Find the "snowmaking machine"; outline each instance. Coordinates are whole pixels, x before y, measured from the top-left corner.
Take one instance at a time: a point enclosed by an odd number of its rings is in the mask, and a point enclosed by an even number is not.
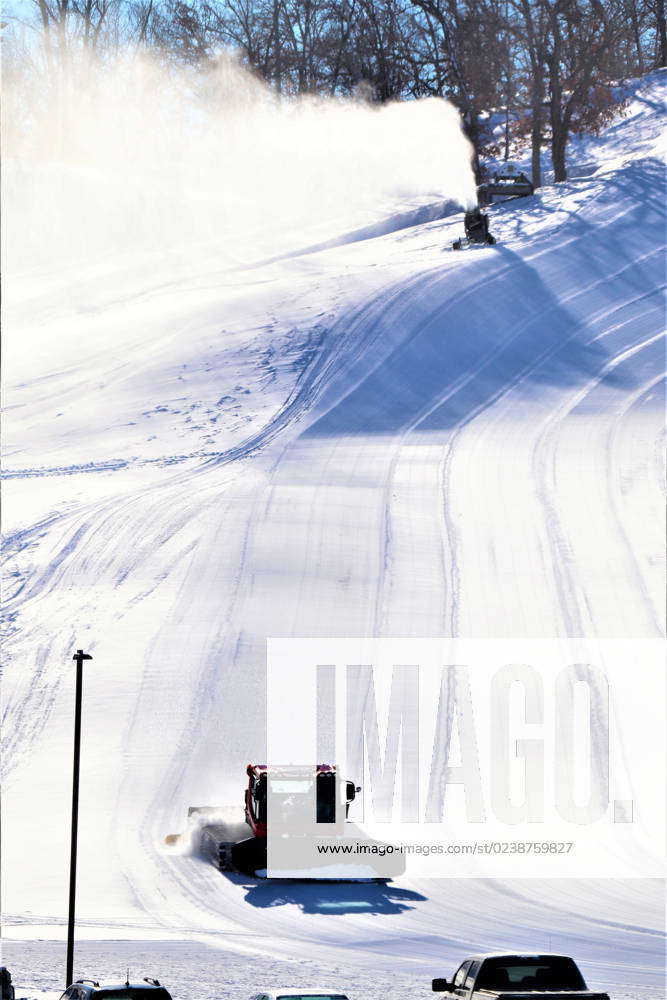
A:
[[[249,763],[246,769],[248,781],[244,796],[244,819],[240,819],[240,811],[223,807],[191,807],[188,811],[188,818],[200,850],[206,856],[222,871],[253,876],[267,868],[267,802],[269,790],[284,810],[289,811],[295,797],[312,789],[312,781],[315,780],[316,820],[318,824],[340,824],[336,806],[344,803],[344,814],[347,821],[350,806],[360,788],[351,781],[343,781],[335,765],[320,764],[314,769],[283,768]],[[181,841],[181,835],[170,835],[164,839],[169,846]]]
[[[460,250],[473,245],[494,245],[496,241],[489,229],[488,216],[477,207],[466,212],[464,218],[465,237],[455,240],[452,245],[452,249],[456,250]]]

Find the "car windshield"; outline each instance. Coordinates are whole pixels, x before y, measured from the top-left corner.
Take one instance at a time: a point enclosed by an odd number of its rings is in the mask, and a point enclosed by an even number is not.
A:
[[[313,786],[312,780],[286,779],[275,779],[271,778],[271,789],[274,794],[306,794]]]
[[[522,991],[539,990],[577,990],[586,988],[582,976],[573,960],[566,957],[529,957],[513,956],[511,957],[488,959],[484,962],[476,983],[476,988],[493,990],[519,987]]]

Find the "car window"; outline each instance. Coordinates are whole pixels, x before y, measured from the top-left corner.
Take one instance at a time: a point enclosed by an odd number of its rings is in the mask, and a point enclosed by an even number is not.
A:
[[[461,987],[466,979],[467,972],[471,964],[471,961],[466,961],[461,965],[454,978],[453,983],[454,987]]]
[[[465,988],[469,989],[473,987],[478,972],[481,964],[479,961],[473,961],[470,966],[465,980]]]
[[[515,987],[527,990],[536,989],[549,990],[578,990],[586,988],[584,981],[575,963],[570,958],[558,956],[533,957],[509,956],[505,958],[486,959],[479,977],[478,988],[492,990]]]

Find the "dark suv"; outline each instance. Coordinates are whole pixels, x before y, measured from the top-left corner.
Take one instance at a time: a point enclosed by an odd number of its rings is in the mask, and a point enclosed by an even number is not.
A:
[[[141,983],[101,983],[94,980],[86,979],[78,980],[63,993],[60,1000],[173,1000],[168,992],[156,979],[146,978]]]

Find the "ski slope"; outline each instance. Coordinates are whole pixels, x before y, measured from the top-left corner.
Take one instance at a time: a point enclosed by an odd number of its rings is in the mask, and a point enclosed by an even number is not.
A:
[[[86,668],[78,913],[83,938],[164,943],[164,965],[180,970],[173,996],[219,997],[220,973],[172,958],[176,941],[213,946],[225,955],[225,996],[243,998],[293,967],[290,981],[308,984],[321,969],[354,1000],[427,995],[431,975],[449,973],[467,953],[505,948],[573,953],[590,984],[621,998],[663,995],[661,882],[436,880],[373,886],[278,885],[219,875],[200,858],[164,853],[163,835],[183,828],[188,805],[239,801],[246,761],[264,759],[264,672],[266,636],[554,636],[655,637],[663,634],[664,201],[661,155],[666,77],[660,72],[639,83],[624,117],[579,151],[571,182],[544,189],[530,201],[491,210],[498,246],[457,254],[448,249],[462,228],[460,215],[407,226],[364,240],[330,233],[331,247],[233,266],[215,256],[92,260],[73,280],[53,266],[14,279],[6,305],[5,464],[4,896],[5,934],[19,943],[61,937],[66,913],[73,650],[82,646],[95,656]],[[16,945],[15,981],[55,989],[63,973],[37,964],[38,946]]]

